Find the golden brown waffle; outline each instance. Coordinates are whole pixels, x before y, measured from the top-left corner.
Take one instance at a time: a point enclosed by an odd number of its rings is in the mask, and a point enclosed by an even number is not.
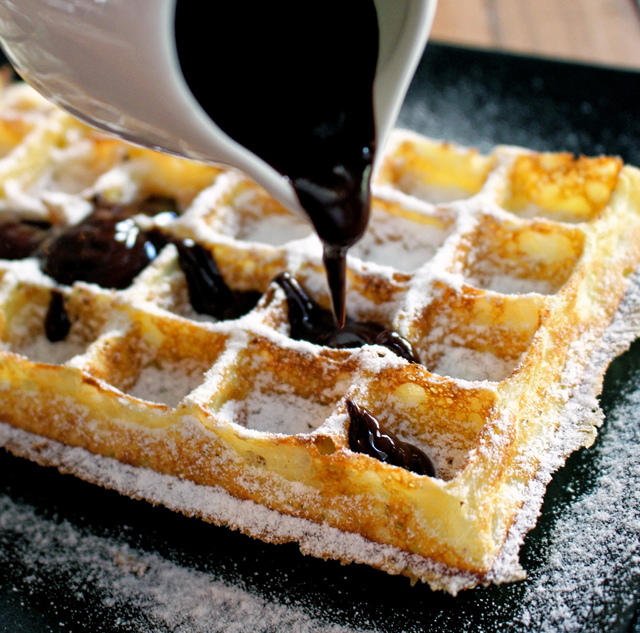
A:
[[[615,158],[578,158],[499,146],[489,156],[401,131],[393,134],[375,185],[372,223],[363,240],[352,249],[348,264],[348,312],[351,317],[395,328],[415,346],[422,364],[411,364],[379,345],[334,350],[291,338],[285,294],[272,280],[282,271],[290,271],[320,304],[329,307],[319,243],[313,232],[240,174],[153,153],[101,136],[42,101],[22,85],[5,89],[0,106],[0,211],[61,226],[73,224],[91,211],[95,196],[111,203],[134,203],[155,195],[173,197],[183,214],[161,230],[175,238],[190,238],[212,251],[230,288],[263,293],[256,307],[239,319],[220,321],[195,313],[174,244],[169,244],[127,289],[113,291],[80,281],[65,287],[41,272],[37,258],[0,262],[0,420],[0,443],[12,451],[138,498],[144,498],[272,542],[297,541],[305,553],[372,565],[450,591],[523,577],[516,555],[525,532],[533,526],[548,477],[570,451],[592,442],[601,416],[595,400],[608,362],[638,332],[636,297],[628,293],[616,331],[610,328],[640,260],[640,172]],[[422,476],[349,449],[347,399],[367,408],[390,431],[428,453],[437,467],[438,477]],[[54,290],[62,293],[72,328],[64,340],[52,343],[45,335],[45,316]],[[136,222],[148,231],[155,220],[140,216]]]

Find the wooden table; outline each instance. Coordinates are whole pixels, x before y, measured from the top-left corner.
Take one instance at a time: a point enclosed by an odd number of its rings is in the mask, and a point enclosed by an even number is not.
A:
[[[640,69],[640,11],[636,0],[439,0],[431,37],[435,41],[488,48],[630,68]]]

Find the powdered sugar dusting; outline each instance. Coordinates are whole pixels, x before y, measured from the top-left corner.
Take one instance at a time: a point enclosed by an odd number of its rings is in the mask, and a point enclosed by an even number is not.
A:
[[[294,240],[306,238],[312,233],[312,228],[307,224],[287,214],[283,214],[264,218],[256,217],[246,221],[240,228],[236,237],[239,240],[259,242],[276,246]]]
[[[443,203],[470,198],[474,193],[462,189],[457,187],[449,187],[430,185],[421,182],[418,183],[413,179],[409,177],[404,177],[399,180],[398,185],[405,192],[420,199],[434,203]]]
[[[350,250],[350,254],[361,259],[407,272],[413,272],[433,257],[450,232],[450,228],[435,222],[427,216],[422,223],[398,215],[390,214],[373,208],[371,222],[363,238]]]
[[[432,372],[445,376],[471,381],[499,381],[508,376],[517,364],[517,361],[501,358],[488,351],[479,351],[468,348],[455,346],[448,346],[445,351],[434,366],[430,368]]]
[[[621,597],[619,591],[621,580],[635,587],[640,577],[636,490],[640,480],[640,470],[632,465],[640,462],[640,430],[629,422],[638,418],[640,395],[632,391],[610,412],[602,443],[593,450],[597,485],[565,510],[552,529],[549,542],[542,542],[544,562],[523,585],[514,585],[477,596],[483,625],[467,599],[459,604],[459,616],[447,604],[433,610],[419,630],[494,631],[500,622],[513,631],[604,631],[603,621],[614,623],[622,606],[635,603],[633,592]],[[32,509],[6,497],[0,497],[0,530],[19,532],[29,545],[16,554],[36,578],[44,570],[81,566],[86,575],[68,576],[69,590],[79,590],[87,575],[105,592],[114,607],[132,603],[144,610],[144,620],[136,623],[137,631],[186,630],[228,631],[239,630],[272,631],[285,622],[295,631],[354,631],[359,629],[324,623],[297,606],[269,600],[244,589],[241,583],[222,581],[206,573],[183,566],[109,538],[83,534],[66,522],[54,524],[35,514]],[[361,538],[290,517],[284,517],[254,504],[234,499],[225,493],[126,465],[36,437],[6,425],[0,425],[0,442],[13,451],[81,474],[84,478],[190,512],[197,508],[211,519],[224,515],[228,521],[297,535],[306,549],[328,544],[375,557],[375,544],[366,545]],[[591,370],[568,403],[565,418],[571,423],[562,427],[545,456],[538,479],[530,485],[527,503],[505,548],[497,578],[512,565],[524,533],[535,521],[547,480],[572,450],[583,441],[579,423],[595,405],[599,373]],[[640,328],[636,312],[640,306],[640,292],[635,285],[595,354],[594,367],[629,343]],[[504,590],[518,596],[524,586],[524,599],[505,603]],[[567,381],[572,381],[575,366],[567,368]],[[575,354],[580,357],[585,347],[577,344]],[[505,604],[515,605],[505,614]],[[0,556],[7,557],[8,551],[0,550]],[[394,548],[383,548],[388,555]]]
[[[82,354],[86,351],[87,343],[71,337],[68,340],[52,343],[43,335],[29,339],[24,345],[13,345],[11,351],[25,356],[30,360],[34,362],[46,363],[60,365],[65,363],[75,356]]]
[[[549,281],[545,279],[523,278],[505,274],[499,274],[495,273],[482,278],[482,280],[468,280],[477,287],[496,292],[506,294],[519,294],[536,293],[548,295],[556,291],[556,287]]]
[[[245,401],[229,400],[218,411],[220,417],[229,421],[238,421],[246,427],[257,431],[286,434],[310,433],[329,416],[332,410],[332,406],[312,401],[292,393],[277,393],[265,391],[256,391]]]
[[[554,526],[549,545],[553,553],[532,576],[517,620],[530,630],[574,632],[584,630],[595,617],[616,623],[620,612],[637,601],[634,594],[619,596],[621,583],[636,587],[640,576],[640,544],[638,540],[640,507],[637,495],[640,471],[636,466],[640,461],[638,418],[640,395],[632,386],[621,398],[609,414],[603,440],[595,450],[595,485],[591,491],[570,506]],[[600,340],[586,375],[567,406],[568,423],[561,428],[542,462],[537,482],[533,482],[532,490],[546,483],[563,460],[563,456],[574,450],[583,442],[584,409],[597,411],[598,403],[594,396],[594,387],[602,380],[598,371],[606,359],[624,350],[638,334],[640,327],[640,276],[636,273],[626,297],[611,326]],[[526,505],[514,530],[514,534],[536,518]],[[576,345],[575,355],[584,352]],[[627,384],[635,386],[636,382],[632,377]]]
[[[243,502],[213,488],[206,489],[141,469],[136,469],[0,426],[0,439],[15,452],[126,493],[241,530],[269,541],[297,540],[304,552],[351,561],[363,561],[395,574],[409,572],[453,593],[476,584],[478,579],[433,565],[428,560],[317,524],[277,514],[255,504]],[[463,294],[463,256],[467,237],[474,229],[479,213],[505,213],[491,207],[491,183],[472,201],[457,201],[439,208],[415,201],[408,212],[440,219],[441,228],[421,235],[420,222],[409,223],[393,210],[404,203],[400,193],[388,205],[392,212],[380,222],[380,230],[363,243],[360,256],[368,261],[350,259],[352,314],[374,313],[377,284],[395,283],[383,301],[395,311],[408,285],[412,286],[399,317],[423,310],[442,286]],[[539,477],[528,485],[527,502],[489,580],[508,581],[521,577],[517,557],[523,534],[533,525],[550,474],[561,465],[567,454],[581,445],[591,436],[593,423],[599,421],[595,396],[600,386],[598,371],[582,376],[587,349],[593,349],[597,341],[593,338],[576,343],[562,384],[551,386],[556,401],[567,403],[559,433],[551,426],[530,450],[532,455],[543,455]],[[263,383],[255,379],[245,400],[243,389],[249,379],[239,374],[229,380],[231,396],[217,411],[230,420],[246,425],[250,432],[306,433],[321,423],[336,405],[337,391],[318,401],[298,396],[276,379]],[[440,373],[473,380],[498,380],[507,376],[517,359],[508,362],[494,355],[465,347],[486,328],[486,323],[462,318],[449,336],[451,320],[447,317],[425,336],[432,336],[434,367]],[[139,397],[175,405],[201,381],[202,373],[170,369],[168,385],[166,367],[145,366],[131,392]],[[303,276],[309,267],[308,287],[319,293],[324,282],[317,251],[307,250],[310,240],[298,240],[284,234],[284,249],[262,248],[269,257],[262,266],[272,275],[284,265],[298,262]],[[241,208],[230,211],[222,235],[215,236],[211,225],[201,230],[219,245],[223,260],[226,247],[238,248],[237,241],[257,239],[280,245],[277,220],[274,233],[260,217],[255,223]],[[144,555],[121,549],[112,555],[117,568],[141,578],[152,565]],[[606,336],[595,354],[593,366],[600,368],[620,349],[620,319],[616,320],[615,337]],[[541,285],[517,285],[517,279],[498,274],[488,281],[509,294],[545,290]],[[66,191],[53,179],[53,189],[43,188],[37,198],[65,206]],[[27,341],[30,355],[52,358],[44,341]],[[186,438],[204,431],[185,415],[180,426]],[[530,600],[531,609],[522,613],[522,622],[535,622],[535,616],[542,608],[534,595]],[[640,332],[640,324],[629,320],[621,338],[625,341]],[[525,485],[516,481],[502,496],[520,498]],[[240,276],[251,277],[252,257],[242,257]],[[567,592],[557,611],[559,620],[565,612],[572,591]],[[192,616],[167,620],[176,631]],[[394,272],[420,269],[410,285],[409,276]],[[442,460],[449,447],[435,448],[436,458]],[[597,522],[610,520],[598,504]],[[210,326],[219,333],[234,326],[217,324]],[[555,583],[557,569],[550,563],[550,576]],[[300,492],[304,485],[291,483],[291,491]],[[534,305],[540,297],[519,298]],[[242,595],[230,592],[241,603],[234,608],[242,609]],[[243,324],[260,320],[255,312]],[[262,335],[259,326],[244,333]],[[344,497],[345,513],[349,512],[349,499]],[[373,361],[360,365],[375,370]],[[632,313],[634,317],[640,309],[637,301]],[[408,252],[407,260],[400,262],[402,252]],[[258,244],[241,248],[260,250]],[[181,229],[189,229],[189,220],[184,221]],[[200,595],[196,584],[192,585],[194,595]],[[185,581],[197,579],[193,575],[181,578]],[[175,591],[171,585],[162,587],[166,591]],[[157,600],[168,605],[165,595]],[[387,307],[376,310],[377,318]],[[273,332],[265,338],[281,336]],[[195,218],[193,208],[186,212]]]
[[[328,525],[281,514],[248,500],[237,499],[221,489],[211,486],[206,487],[140,467],[133,467],[115,460],[90,453],[84,449],[63,445],[0,422],[0,444],[18,456],[27,457],[44,465],[55,465],[63,472],[70,472],[89,482],[100,484],[134,498],[141,498],[187,514],[200,517],[211,523],[227,525],[268,542],[297,541],[302,552],[323,557],[335,558],[344,562],[366,562],[395,575],[410,569],[419,577],[434,577],[453,593],[476,584],[475,576],[451,570],[420,556],[403,551],[391,546],[369,541],[360,535],[341,531]],[[183,432],[188,435],[192,424],[197,424],[186,417],[183,422]]]
[[[153,402],[165,404],[175,408],[186,396],[203,382],[204,375],[201,369],[192,369],[176,364],[172,367],[150,364],[142,369],[135,384],[127,392],[134,397]]]
[[[428,562],[385,546],[369,543],[356,535],[343,534],[334,529],[278,514],[249,502],[240,501],[220,490],[208,489],[147,470],[128,466],[107,458],[92,455],[81,449],[67,447],[42,439],[6,425],[0,425],[0,442],[14,452],[34,458],[41,462],[57,464],[65,471],[69,470],[85,478],[122,491],[132,496],[138,496],[208,518],[215,522],[221,521],[250,532],[256,530],[261,534],[286,535],[299,541],[303,550],[317,551],[325,549],[348,560],[367,560],[374,564],[414,566],[417,570]],[[539,477],[529,487],[528,500],[511,534],[495,572],[496,580],[506,579],[510,575],[523,534],[533,525],[544,491],[544,485],[553,471],[561,465],[566,455],[583,442],[584,419],[590,419],[599,385],[600,374],[591,370],[567,404],[565,420],[569,421],[553,439],[551,449],[546,451]],[[640,306],[640,293],[634,285],[612,326],[596,351],[593,367],[604,367],[603,360],[620,351],[640,329],[637,316]],[[601,495],[584,502],[584,507],[600,522],[608,523],[611,515],[603,514],[603,502],[609,503],[609,496]],[[532,617],[546,618],[546,610],[539,606],[538,596],[542,590],[538,589],[527,597],[528,610],[521,617],[530,621]],[[550,562],[547,570],[540,576],[542,585],[557,581],[557,560]],[[579,345],[574,349],[578,365],[570,365],[567,370],[567,381],[573,381],[572,371],[583,362],[584,346]],[[448,579],[450,591],[464,587],[469,580],[462,577]],[[608,448],[604,455],[612,467],[620,446]],[[616,478],[606,476],[605,482],[609,488],[616,487]],[[631,414],[628,408],[620,412],[620,420]],[[578,527],[578,519],[576,515],[572,528]],[[558,536],[558,543],[565,543],[564,537]],[[566,625],[565,630],[579,630]],[[583,529],[584,523],[580,516],[579,524]],[[632,398],[628,407],[636,405]],[[633,471],[634,476],[640,476],[640,472]],[[584,554],[589,562],[591,554]],[[633,553],[633,546],[626,549]]]
[[[304,633],[340,633],[344,631],[367,630],[349,628],[327,622],[299,606],[280,603],[209,573],[188,568],[160,556],[137,549],[115,538],[88,535],[67,521],[58,522],[41,517],[28,505],[13,502],[8,496],[0,495],[0,535],[16,534],[24,545],[11,552],[0,550],[0,562],[17,559],[26,570],[26,589],[33,585],[36,590],[38,576],[43,573],[66,578],[68,592],[82,602],[87,588],[101,595],[102,606],[113,614],[110,623],[116,630],[134,630],[138,633],[156,633],[160,631],[205,631],[209,633],[262,632],[289,630]],[[134,617],[139,609],[144,615]]]
[[[530,580],[515,623],[527,630],[556,631],[587,631],[593,620],[611,614],[610,624],[618,620],[621,579],[637,582],[640,576],[636,489],[640,472],[634,465],[638,460],[638,427],[628,422],[636,418],[640,396],[634,391],[623,396],[621,404],[610,413],[604,441],[597,449],[595,462],[597,483],[593,490],[571,506],[554,526],[548,546],[551,553]],[[576,371],[583,365],[586,349],[594,348],[587,368],[567,402],[559,430],[549,440],[548,448],[536,452],[541,458],[538,476],[529,484],[524,504],[495,567],[495,579],[499,581],[501,572],[509,570],[517,557],[524,534],[536,524],[541,501],[552,475],[564,462],[567,456],[585,443],[585,436],[594,420],[602,419],[597,398],[606,361],[624,351],[640,332],[640,275],[635,274],[624,301],[610,327],[597,342],[591,337],[574,345],[563,379],[563,384],[576,384]],[[623,596],[622,602],[633,605],[636,596]],[[546,439],[540,438],[540,450]],[[595,630],[604,630],[600,623]]]

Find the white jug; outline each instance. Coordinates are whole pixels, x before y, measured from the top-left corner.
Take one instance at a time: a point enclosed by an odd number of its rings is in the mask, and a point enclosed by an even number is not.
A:
[[[186,83],[176,53],[174,23],[177,0],[0,0],[0,42],[7,56],[22,77],[45,96],[90,125],[137,144],[191,158],[239,167],[298,216],[305,217],[289,180],[260,158],[227,136],[203,110]],[[379,24],[379,50],[373,89],[373,104],[378,143],[380,147],[393,125],[426,42],[436,4],[435,0],[374,0]],[[202,4],[218,0],[182,0]],[[212,36],[225,25],[212,25]],[[247,11],[251,11],[251,3],[246,3]],[[248,45],[248,55],[254,54]]]

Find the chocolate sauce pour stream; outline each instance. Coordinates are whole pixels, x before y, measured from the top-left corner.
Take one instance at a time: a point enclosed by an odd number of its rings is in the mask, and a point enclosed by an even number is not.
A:
[[[371,169],[376,145],[372,93],[378,54],[378,22],[373,0],[328,0],[293,3],[282,0],[252,4],[250,11],[241,3],[196,3],[191,0],[177,0],[175,25],[176,51],[187,85],[206,113],[229,136],[264,160],[289,179],[324,246],[324,259],[336,322],[341,327],[345,324],[346,252],[364,234],[369,218]],[[207,60],[215,61],[215,75],[205,72]]]

